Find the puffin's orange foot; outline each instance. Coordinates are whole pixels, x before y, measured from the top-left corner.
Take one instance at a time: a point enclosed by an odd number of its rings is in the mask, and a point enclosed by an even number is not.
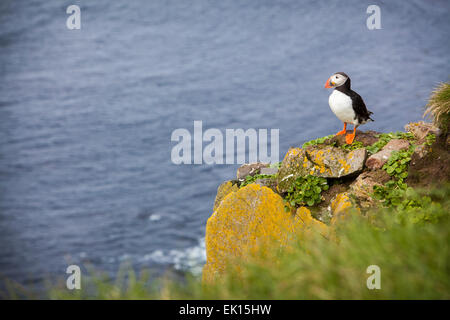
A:
[[[346,138],[345,139],[347,144],[352,144],[354,140],[355,136],[355,133],[351,134],[346,135]]]
[[[337,136],[341,135],[346,134],[346,129],[344,129],[342,130],[337,133],[336,132],[336,136]]]

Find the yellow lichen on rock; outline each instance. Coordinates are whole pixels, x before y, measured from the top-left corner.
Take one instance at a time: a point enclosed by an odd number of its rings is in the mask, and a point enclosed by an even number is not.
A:
[[[239,188],[236,183],[234,183],[231,181],[226,181],[223,183],[218,187],[213,210],[214,211],[218,208],[221,202],[225,197],[227,195],[232,192],[236,192]]]
[[[362,171],[367,153],[367,151],[363,148],[351,151],[344,150],[333,146],[316,146],[312,145],[304,149],[298,148],[291,148],[285,156],[277,175],[277,190],[282,193],[287,192],[296,178],[310,175],[328,178],[337,178],[347,176]]]
[[[307,236],[313,232],[319,232],[322,236],[327,237],[329,236],[329,227],[325,224],[318,220],[312,217],[310,210],[303,206],[298,208],[296,212],[295,220],[299,225],[301,234]]]
[[[360,209],[352,203],[352,202],[347,192],[343,192],[336,195],[336,197],[331,201],[331,205],[330,205],[332,217],[331,222],[332,225],[339,221],[340,220],[345,219],[352,210],[350,209],[356,209],[352,211],[359,213]]]
[[[335,198],[331,203],[331,209],[333,214],[336,215],[341,213],[345,211],[350,208],[352,206],[348,193],[344,192],[344,193],[337,194]]]
[[[224,272],[231,261],[244,261],[253,254],[275,249],[272,245],[285,246],[290,236],[294,234],[299,225],[298,220],[293,219],[290,213],[284,210],[284,200],[270,189],[253,183],[234,192],[229,193],[221,202],[217,209],[208,220],[206,228],[206,244],[207,262],[203,270],[203,281],[212,282],[216,277]]]
[[[349,163],[344,159],[338,159],[338,160],[341,165],[343,169],[343,173],[346,174],[349,172],[351,167]],[[352,154],[351,156],[353,156]]]

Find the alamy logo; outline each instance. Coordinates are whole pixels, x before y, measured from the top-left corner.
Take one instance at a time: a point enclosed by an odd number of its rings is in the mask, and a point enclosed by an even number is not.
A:
[[[248,129],[244,131],[243,129],[225,129],[225,139],[221,130],[213,128],[207,129],[204,133],[202,121],[194,121],[194,130],[193,135],[186,129],[180,128],[173,131],[171,137],[171,142],[179,142],[172,148],[171,155],[171,159],[174,164],[242,164],[247,162],[246,156],[248,153],[248,162],[252,163],[257,161],[269,163],[278,162],[279,156],[279,129],[270,129],[270,157],[268,154],[268,129]],[[246,145],[248,140],[248,151]],[[204,141],[207,145],[203,146]]]
[[[75,265],[71,265],[67,267],[66,272],[66,273],[71,275],[66,279],[66,285],[67,289],[71,290],[76,289],[81,289],[81,271],[79,266]]]
[[[71,6],[67,7],[66,12],[68,14],[72,14],[67,18],[66,22],[66,25],[69,30],[80,29],[81,29],[81,11],[79,6],[75,5],[69,5]]]
[[[367,273],[372,275],[368,277],[366,284],[368,289],[370,290],[377,289],[381,289],[381,271],[379,266],[377,265],[371,265],[367,267],[366,272]]]
[[[369,30],[381,29],[381,10],[379,6],[377,5],[369,5],[366,11],[367,14],[372,14],[367,18],[366,22],[366,25]]]

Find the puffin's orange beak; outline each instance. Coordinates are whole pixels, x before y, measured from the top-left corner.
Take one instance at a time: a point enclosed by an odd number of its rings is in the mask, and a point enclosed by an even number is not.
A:
[[[331,82],[330,78],[326,81],[325,86],[325,88],[332,88],[334,84]]]

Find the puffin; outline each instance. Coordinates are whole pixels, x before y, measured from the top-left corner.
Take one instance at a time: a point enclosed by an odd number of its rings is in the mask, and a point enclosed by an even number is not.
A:
[[[360,95],[351,89],[351,81],[349,76],[343,72],[337,72],[329,77],[325,84],[325,88],[335,88],[329,97],[329,106],[338,119],[340,119],[344,124],[344,128],[335,135],[341,135],[346,134],[347,124],[354,124],[353,133],[346,135],[345,140],[347,144],[352,144],[355,138],[357,127],[370,121],[375,121],[369,116],[374,113],[368,110],[363,100]]]

